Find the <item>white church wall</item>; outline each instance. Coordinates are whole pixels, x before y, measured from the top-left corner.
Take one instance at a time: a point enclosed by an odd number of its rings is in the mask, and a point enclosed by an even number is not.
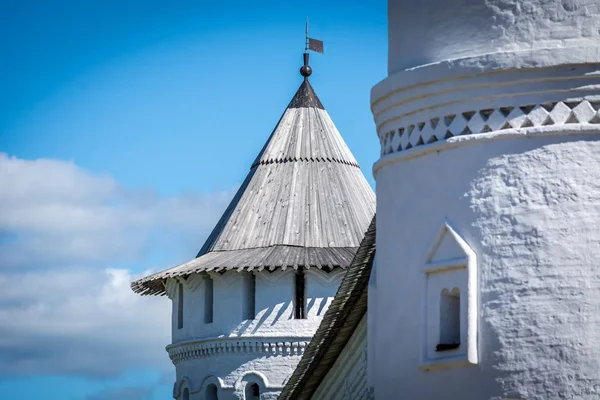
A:
[[[327,374],[311,398],[317,400],[360,400],[368,398],[367,387],[367,316],[365,315],[356,328],[350,339]]]
[[[184,285],[183,327],[178,330],[178,295],[174,294],[172,312],[173,343],[193,338],[201,338],[232,335],[289,336],[290,332],[299,337],[312,336],[327,308],[333,299],[345,271],[337,270],[327,273],[314,268],[306,271],[306,301],[307,319],[294,319],[294,278],[295,272],[292,268],[285,271],[263,272],[256,273],[255,306],[256,314],[254,319],[243,319],[243,287],[242,272],[230,271],[224,274],[209,274],[213,280],[213,323],[204,323],[205,288],[202,275],[192,275]],[[177,283],[174,283],[175,292],[177,292]]]
[[[375,311],[369,330],[374,333],[373,377],[376,398],[396,398],[399,387],[407,398],[515,399],[596,398],[600,395],[599,305],[600,259],[600,185],[598,181],[600,145],[600,4],[597,0],[557,1],[510,1],[469,0],[460,4],[439,0],[408,3],[389,0],[389,76],[371,90],[371,105],[381,145],[381,158],[374,166],[377,189],[377,296],[368,313]],[[423,258],[443,222],[447,220],[476,256],[476,285],[469,276],[440,276],[431,282],[431,292],[459,290],[461,322],[464,314],[463,291],[476,295],[477,358],[461,365],[448,364],[440,368],[424,368],[423,358],[436,358],[431,343],[442,319],[427,312],[428,291],[423,279]],[[461,326],[461,346],[465,336]]]
[[[600,385],[600,358],[598,321],[600,269],[600,184],[596,178],[600,171],[600,143],[597,136],[583,135],[497,140],[400,160],[379,170],[377,174],[377,294],[375,326],[376,364],[374,374],[376,398],[396,398],[399,389],[408,398],[458,398],[467,399],[500,398],[543,399],[550,393],[564,393],[581,399],[597,396]],[[448,219],[477,255],[479,271],[479,364],[427,371],[420,368],[421,318],[423,288],[420,284],[422,257],[444,221]]]

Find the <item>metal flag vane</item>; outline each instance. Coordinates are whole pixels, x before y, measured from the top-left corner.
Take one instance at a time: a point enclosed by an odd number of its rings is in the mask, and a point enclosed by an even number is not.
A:
[[[306,24],[306,44],[305,51],[311,50],[322,54],[324,53],[323,41],[315,39],[309,37],[308,32],[308,19],[307,17]]]
[[[303,76],[305,80],[312,74],[312,68],[308,65],[309,59],[309,50],[317,52],[323,54],[324,52],[323,41],[311,38],[308,35],[308,17],[306,23],[306,34],[305,51],[303,55],[304,59],[304,64],[300,70],[301,75]]]

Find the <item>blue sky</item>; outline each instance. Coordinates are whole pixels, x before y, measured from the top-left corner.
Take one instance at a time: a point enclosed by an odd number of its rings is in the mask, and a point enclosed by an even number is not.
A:
[[[386,75],[387,30],[385,1],[271,1],[239,2],[169,1],[13,0],[0,3],[0,159],[0,282],[7,288],[0,298],[0,398],[45,399],[170,399],[174,372],[163,346],[169,343],[169,300],[133,296],[127,282],[151,270],[163,269],[195,255],[300,84],[305,18],[310,17],[310,35],[325,42],[325,55],[311,54],[312,85],[372,184],[371,165],[378,156],[378,143],[369,107],[369,89]]]

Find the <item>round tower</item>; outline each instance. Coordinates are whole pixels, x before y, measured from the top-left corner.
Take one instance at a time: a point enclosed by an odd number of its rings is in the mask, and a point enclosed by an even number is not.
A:
[[[459,3],[440,0],[405,2],[389,0],[389,76],[372,89],[371,105],[381,146],[381,158],[373,165],[377,186],[377,275],[369,294],[370,378],[376,398],[442,399],[501,399],[598,398],[600,391],[600,179],[600,3],[596,0],[467,0]]]
[[[172,301],[172,343],[166,348],[176,368],[176,379],[173,396],[179,400],[270,399],[276,398],[296,366],[335,294],[345,270],[350,264],[374,213],[375,203],[374,195],[355,160],[314,91],[308,79],[311,71],[306,53],[302,71],[303,81],[268,140],[252,165],[244,182],[196,257],[191,261],[134,282],[131,286],[136,293],[154,295],[166,294]]]

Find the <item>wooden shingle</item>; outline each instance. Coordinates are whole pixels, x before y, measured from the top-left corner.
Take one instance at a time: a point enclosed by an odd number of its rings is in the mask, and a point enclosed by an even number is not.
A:
[[[132,283],[132,289],[139,294],[164,294],[163,281],[168,278],[206,271],[224,271],[234,269],[312,268],[347,268],[375,211],[375,196],[354,158],[307,79],[305,79],[250,169],[245,180],[194,260],[141,279]]]

